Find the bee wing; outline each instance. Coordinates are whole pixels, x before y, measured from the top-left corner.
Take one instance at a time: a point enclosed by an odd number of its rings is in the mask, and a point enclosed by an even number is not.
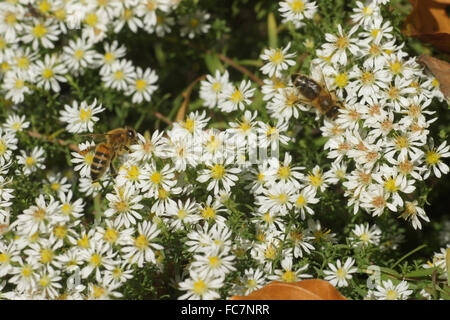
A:
[[[311,69],[311,78],[312,78],[321,84],[329,91],[327,85],[322,69],[318,64],[312,63],[311,66],[310,71]]]
[[[296,90],[295,95],[297,99],[297,103],[298,102],[314,107],[311,100],[306,97],[298,90]]]

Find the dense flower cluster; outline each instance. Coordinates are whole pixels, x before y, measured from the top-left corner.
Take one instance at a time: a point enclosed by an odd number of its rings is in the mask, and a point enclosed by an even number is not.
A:
[[[300,100],[287,71],[296,64],[290,42],[283,48],[270,48],[261,53],[263,84],[259,89],[248,79],[232,82],[227,70],[207,76],[200,84],[199,95],[206,110],[192,112],[166,130],[137,135],[137,142],[123,158],[116,177],[112,177],[108,169],[99,181],[91,180],[90,169],[94,159],[95,142],[87,140],[78,145],[80,152],[72,152],[71,162],[76,175],[71,181],[59,174],[48,176],[42,183],[42,191],[25,210],[18,212],[11,206],[15,190],[8,187],[15,174],[29,177],[46,168],[46,156],[42,146],[25,151],[18,148],[19,133],[30,125],[26,118],[12,113],[0,129],[0,298],[13,299],[105,299],[122,297],[121,288],[142,268],[152,264],[155,274],[164,272],[168,258],[167,234],[181,236],[180,258],[188,262],[179,266],[172,286],[179,299],[216,299],[251,293],[273,280],[293,282],[312,277],[321,277],[340,289],[350,286],[355,274],[363,270],[352,255],[323,259],[322,270],[312,266],[312,254],[340,240],[313,215],[331,185],[341,185],[355,215],[363,211],[379,217],[388,211],[398,212],[418,230],[422,221],[429,221],[415,185],[434,174],[437,178],[450,170],[442,160],[450,155],[446,141],[435,148],[427,129],[434,119],[427,119],[436,112],[428,109],[433,98],[444,99],[436,79],[426,74],[413,58],[407,55],[392,34],[392,26],[381,17],[379,6],[383,1],[375,1],[365,6],[358,1],[352,17],[355,23],[348,31],[339,24],[337,34],[328,34],[313,63],[313,77],[325,84],[344,103],[335,119],[324,118],[321,132],[327,139],[325,147],[332,162],[330,169],[300,166],[288,148],[294,137],[289,132],[296,120],[313,112],[322,120],[320,112]],[[162,37],[175,25],[174,11],[179,2],[167,0],[81,1],[39,0],[38,14],[30,12],[29,1],[0,2],[0,62],[2,66],[2,89],[7,99],[19,104],[37,88],[59,93],[61,84],[81,75],[88,69],[98,69],[103,85],[127,94],[135,104],[151,100],[158,77],[153,69],[136,67],[126,58],[126,48],[117,41],[108,39],[109,32],[118,33],[126,25],[133,32],[144,30]],[[76,101],[59,111],[59,118],[68,133],[93,132],[105,109],[98,101]],[[351,251],[380,246],[384,232],[374,223],[354,224],[345,240]],[[285,23],[293,23],[297,29],[316,13],[316,2],[289,0],[279,2],[279,12]],[[413,293],[406,281],[387,280],[366,291],[368,299],[405,299]],[[199,10],[176,19],[181,26],[179,35],[191,38],[210,29],[208,12]],[[238,117],[221,130],[214,128],[207,112],[211,110]],[[265,121],[252,105],[258,89],[271,120]],[[424,268],[437,266],[445,272],[448,250],[443,249]],[[68,33],[72,36],[59,52],[55,42]],[[96,212],[86,212],[87,203],[93,201]],[[86,214],[95,214],[91,224],[84,223]],[[224,294],[221,290],[232,282],[232,286]]]

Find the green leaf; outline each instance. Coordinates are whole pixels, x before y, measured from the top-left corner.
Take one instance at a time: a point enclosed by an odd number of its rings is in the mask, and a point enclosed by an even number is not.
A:
[[[268,35],[269,47],[273,48],[277,48],[278,46],[278,42],[277,29],[276,20],[274,15],[271,11],[271,13],[269,13],[267,19],[268,31]]]
[[[401,274],[400,274],[394,270],[386,267],[379,267],[381,272],[383,273],[392,275],[396,277],[401,277]]]
[[[404,277],[418,278],[422,277],[426,277],[432,275],[435,269],[436,268],[431,268],[427,269],[424,269],[412,271],[405,274],[404,273]]]
[[[205,55],[205,62],[208,69],[210,73],[214,75],[216,71],[216,70],[220,70],[221,73],[223,73],[225,69],[224,68],[221,62],[216,53],[209,53]]]

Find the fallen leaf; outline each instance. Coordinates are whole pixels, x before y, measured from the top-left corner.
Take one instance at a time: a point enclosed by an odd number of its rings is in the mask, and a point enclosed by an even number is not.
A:
[[[312,279],[310,280],[304,280],[293,283],[289,283],[278,281],[271,282],[262,288],[253,292],[246,296],[232,296],[229,300],[348,300],[340,294],[338,290],[327,281],[318,279]]]
[[[407,36],[417,37],[421,41],[430,43],[445,52],[450,53],[450,18],[447,14],[446,7],[450,4],[450,0],[410,0],[410,2],[413,6],[413,11],[406,17],[403,32]]]
[[[429,69],[429,70],[435,77],[439,82],[440,89],[444,95],[448,98],[450,97],[450,63],[424,54],[423,54],[418,58],[417,62]]]

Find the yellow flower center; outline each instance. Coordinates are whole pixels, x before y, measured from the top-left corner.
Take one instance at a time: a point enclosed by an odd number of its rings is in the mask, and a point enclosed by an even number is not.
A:
[[[440,87],[440,83],[438,79],[434,78],[432,82],[432,86],[436,88],[439,88]]]
[[[206,208],[200,211],[202,212],[202,217],[205,219],[214,219],[216,215],[216,214],[215,210],[211,207],[210,206],[206,206]]]
[[[281,193],[278,197],[278,200],[280,204],[284,204],[288,202],[289,198],[288,197],[285,193]]]
[[[66,227],[61,225],[62,226],[56,226],[53,230],[54,235],[59,239],[64,239],[66,237],[67,233],[67,229]]]
[[[403,65],[397,60],[396,61],[391,63],[390,61],[389,65],[390,63],[390,68],[393,74],[397,74],[401,73]]]
[[[117,70],[114,74],[114,78],[117,80],[123,80],[124,78],[124,74],[123,72],[119,70],[118,72]]]
[[[292,270],[288,270],[283,273],[282,277],[281,277],[284,282],[293,282],[297,279],[296,278],[295,272],[291,271]]]
[[[127,170],[127,177],[128,179],[133,181],[137,181],[140,174],[138,167],[137,167],[133,165],[130,169]]]
[[[267,222],[265,223],[271,224],[273,221],[273,219],[270,213],[271,212],[266,212],[263,216],[263,221]]]
[[[363,9],[363,13],[365,16],[369,16],[373,14],[373,9],[370,7],[366,7]]]
[[[16,23],[17,20],[15,14],[12,12],[8,12],[5,16],[4,22],[5,20],[6,24],[12,25]]]
[[[184,220],[186,218],[187,214],[187,212],[185,210],[181,209],[180,209],[177,214],[177,215],[180,220]]]
[[[19,79],[17,79],[15,83],[15,87],[18,89],[22,89],[25,85],[25,82],[23,80]]]
[[[212,87],[215,92],[220,92],[220,91],[222,87],[222,85],[218,82],[217,82],[213,84]]]
[[[129,208],[128,203],[126,201],[123,200],[116,202],[114,205],[116,209],[119,213],[127,212]]]
[[[190,20],[190,24],[192,28],[196,28],[199,24],[200,23],[198,19],[193,18],[193,19]]]
[[[189,118],[187,118],[185,122],[182,123],[182,126],[191,133],[195,132],[194,131],[195,125],[195,120],[193,120]]]
[[[199,280],[194,282],[193,286],[193,290],[197,295],[202,296],[204,295],[207,290],[207,287],[203,280],[199,279]]]
[[[319,187],[323,182],[323,180],[321,176],[320,172],[317,172],[317,175],[311,173],[308,175],[308,179],[310,180],[312,185],[316,187]]]
[[[99,254],[95,254],[91,256],[90,263],[95,267],[99,266],[101,264],[102,260],[101,256]]]
[[[379,46],[374,43],[373,43],[370,48],[369,51],[371,55],[376,56],[380,54],[381,52],[381,50]]]
[[[395,300],[399,297],[398,296],[397,292],[393,290],[389,290],[386,295],[387,300]]]
[[[224,166],[220,164],[215,164],[214,167],[209,167],[209,168],[211,171],[211,177],[214,179],[222,179],[226,171]]]
[[[33,29],[32,31],[33,35],[37,38],[41,38],[42,37],[47,33],[47,29],[45,28],[43,24],[38,23]]]
[[[338,87],[343,88],[348,84],[348,77],[346,73],[345,72],[343,73],[337,74],[335,77],[335,82]]]
[[[110,228],[108,227],[105,233],[103,238],[108,242],[111,243],[115,243],[119,236],[119,232],[112,228]]]
[[[290,167],[288,166],[280,166],[279,170],[278,171],[278,175],[279,175],[281,179],[288,179],[290,175]]]
[[[336,277],[341,280],[345,279],[345,278],[347,274],[346,270],[342,268],[338,269],[336,273]]]
[[[276,254],[276,250],[271,243],[265,250],[264,253],[264,257],[268,260],[273,260],[275,258]]]
[[[429,165],[435,165],[440,162],[440,157],[441,157],[436,151],[432,150],[431,151],[427,151],[426,156],[426,163]]]
[[[250,130],[251,128],[250,124],[244,119],[242,122],[239,122],[240,126],[240,129],[242,132],[246,132]]]
[[[279,65],[280,64],[284,61],[284,57],[282,53],[279,49],[276,49],[274,53],[269,57],[271,62],[275,64],[275,65]]]
[[[408,216],[411,216],[416,215],[417,211],[415,205],[411,202],[407,201],[405,204],[405,210],[404,214]]]
[[[27,278],[31,276],[33,270],[32,270],[31,266],[27,266],[29,265],[22,267],[22,272],[21,272],[23,276]]]
[[[151,176],[150,178],[153,183],[156,184],[160,184],[162,175],[158,172],[154,172]]]
[[[136,89],[141,92],[144,90],[147,84],[147,82],[146,81],[142,79],[138,79],[137,81],[136,79]]]
[[[146,250],[144,249],[148,248],[149,243],[148,240],[144,235],[140,234],[135,240],[135,245],[138,249],[142,250]]]
[[[78,240],[77,241],[78,246],[85,248],[88,248],[89,246],[89,240],[87,236],[88,235],[85,235]]]
[[[56,10],[55,10],[54,14],[57,19],[61,21],[64,21],[66,18],[66,11],[63,9],[58,9]]]
[[[208,256],[209,263],[211,267],[216,268],[220,266],[221,265],[221,261],[219,257],[215,256],[210,256],[209,258]]]
[[[385,200],[383,196],[377,196],[372,199],[371,204],[375,206],[377,208],[384,208],[385,206]]]
[[[85,21],[90,27],[94,27],[98,22],[98,17],[96,13],[95,12],[91,12],[86,15]]]
[[[303,195],[300,195],[297,199],[296,203],[297,207],[302,207],[304,206],[306,202]]]
[[[399,89],[394,86],[390,86],[390,87],[387,93],[388,93],[388,94],[390,98],[390,99],[394,100],[398,99],[400,91]]]
[[[33,218],[38,221],[43,221],[45,217],[46,213],[47,212],[43,209],[39,207],[37,209],[33,211]]]
[[[48,79],[52,77],[54,73],[53,72],[51,69],[47,68],[45,68],[42,73],[42,76],[46,79]]]
[[[44,1],[39,2],[39,11],[40,11],[45,14],[46,13],[48,13],[50,11],[51,7],[50,3],[46,0],[42,0]]]
[[[10,258],[4,253],[0,253],[0,263],[5,265],[8,264],[9,264],[10,260]]]
[[[372,72],[368,71],[362,73],[361,81],[365,84],[372,84],[374,81],[374,74]]]
[[[270,137],[273,135],[274,136],[276,136],[278,132],[277,131],[276,127],[273,127],[269,125],[268,127],[269,127],[266,133],[267,136]]]
[[[75,59],[80,60],[82,59],[84,55],[84,51],[80,49],[79,49],[75,51],[74,54]]]
[[[4,139],[0,140],[0,155],[4,155],[7,149],[7,148],[3,140]]]
[[[237,89],[236,88],[234,92],[229,99],[230,100],[235,103],[238,103],[242,101],[243,100],[243,96],[241,92]]]
[[[48,249],[42,249],[41,252],[41,261],[43,264],[50,263],[53,259],[53,251],[52,251]]]
[[[115,61],[115,57],[114,54],[108,52],[104,54],[104,59],[107,64],[111,64]]]
[[[294,11],[296,13],[302,13],[304,10],[304,2],[300,0],[295,0],[289,3],[289,4],[293,12]]]
[[[98,298],[97,299],[105,295],[106,291],[106,289],[102,287],[98,287],[94,285],[93,286],[93,294],[94,298]]]
[[[401,150],[400,149],[406,148],[410,145],[409,144],[407,137],[403,136],[397,135],[394,142],[397,148],[397,149]]]
[[[336,47],[339,49],[344,49],[349,45],[349,41],[347,37],[348,36],[342,36],[338,38],[336,42]]]
[[[303,240],[303,234],[301,232],[293,231],[290,234],[290,236],[294,242],[298,242]]]
[[[362,235],[361,233],[360,239],[364,242],[368,242],[369,240],[370,239],[368,234],[367,233],[363,233]]]
[[[168,198],[169,194],[169,192],[162,188],[161,187],[158,191],[158,197],[159,199],[163,199],[163,200]]]
[[[82,108],[81,107],[80,114],[80,119],[84,122],[89,121],[91,119],[92,111],[90,107],[86,110]]]

